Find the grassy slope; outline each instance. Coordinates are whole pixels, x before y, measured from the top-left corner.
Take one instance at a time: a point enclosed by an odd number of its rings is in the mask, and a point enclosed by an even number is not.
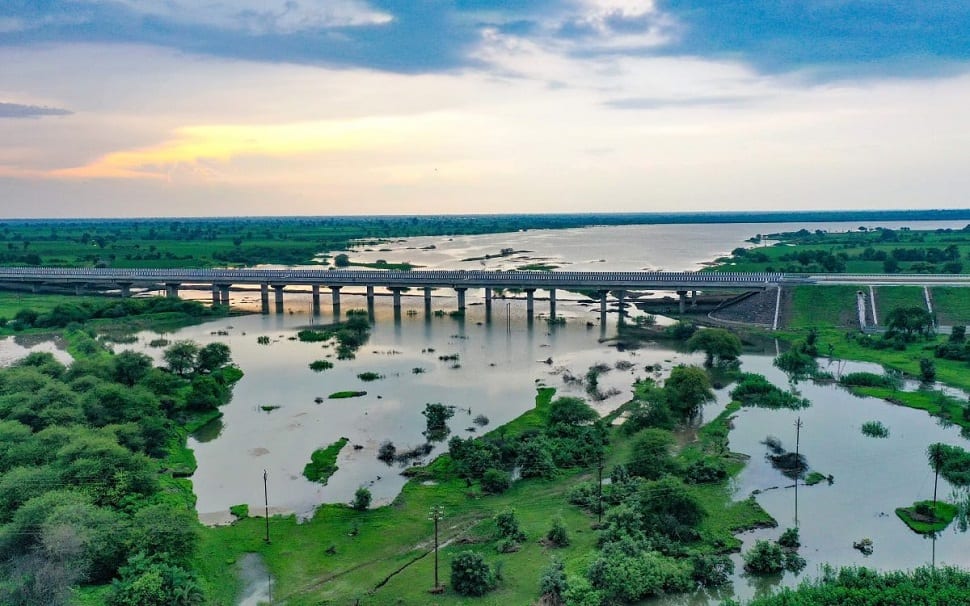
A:
[[[799,286],[792,289],[792,307],[788,327],[797,329],[802,328],[830,326],[835,327],[858,327],[858,318],[856,304],[856,286]]]
[[[941,325],[970,325],[970,289],[954,287],[932,288],[931,295],[935,313]]]
[[[553,555],[565,562],[568,573],[581,574],[595,547],[594,518],[566,502],[566,494],[573,485],[595,477],[589,469],[567,472],[549,481],[519,481],[503,495],[483,496],[459,479],[426,486],[417,478],[408,483],[393,504],[360,514],[343,505],[323,505],[311,521],[299,526],[292,517],[271,519],[272,544],[263,543],[264,520],[245,519],[229,527],[205,529],[198,562],[212,589],[212,603],[231,603],[237,584],[232,563],[248,551],[262,554],[277,581],[276,595],[293,606],[327,603],[351,603],[358,598],[366,605],[415,604],[466,604],[468,600],[449,593],[436,597],[426,593],[433,583],[433,555],[429,555],[432,526],[426,518],[431,505],[443,505],[446,513],[441,532],[441,542],[462,541],[441,549],[440,578],[447,584],[450,557],[459,550],[472,549],[482,552],[491,563],[502,562],[503,580],[499,588],[474,603],[485,605],[529,604],[537,599],[537,580]],[[752,500],[730,503],[730,490],[726,484],[691,487],[709,513],[701,528],[709,551],[734,548],[739,543],[732,533],[742,528],[771,523],[770,517]],[[514,507],[528,539],[519,552],[498,555],[491,538],[494,527],[492,516],[507,507]],[[545,425],[554,390],[542,387],[536,397],[536,407],[496,431],[512,435]],[[722,452],[726,449],[728,411],[701,431],[701,442],[690,447],[682,456],[696,458],[691,449]],[[550,549],[538,542],[556,515],[562,516],[570,533],[572,543],[564,549]],[[606,470],[628,458],[631,439],[614,430]],[[442,456],[431,467],[448,466],[448,457]],[[376,586],[390,577],[378,590]]]
[[[885,286],[875,288],[876,298],[876,306],[880,325],[885,325],[889,314],[896,308],[918,307],[925,310],[926,306],[924,292],[921,287],[903,286]]]

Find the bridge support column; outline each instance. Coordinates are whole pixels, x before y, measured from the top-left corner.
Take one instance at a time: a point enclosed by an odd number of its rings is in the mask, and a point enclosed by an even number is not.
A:
[[[484,303],[485,307],[486,315],[490,314],[492,310],[492,289],[488,287],[484,287]]]
[[[373,307],[375,294],[374,293],[374,286],[369,284],[366,288],[366,295],[368,307]]]
[[[82,295],[84,291],[84,285],[82,284],[76,284],[75,287],[75,295],[78,296]]]
[[[455,289],[457,293],[458,303],[458,311],[464,311],[466,307],[465,300],[465,295],[467,288],[463,287],[456,287]]]
[[[691,307],[696,307],[697,303],[697,301],[698,291],[694,290],[692,291],[691,292]]]
[[[527,315],[530,319],[534,313],[534,297],[535,289],[525,289],[527,301]]]
[[[230,302],[229,296],[230,294],[230,284],[221,284],[217,286],[219,290],[220,305],[229,306]]]
[[[402,289],[399,287],[390,287],[389,289],[392,293],[393,308],[399,313],[401,308],[401,295]]]
[[[211,287],[211,297],[212,305],[215,306],[219,305],[221,301],[219,289],[218,285],[213,283]]]
[[[131,289],[132,283],[118,283],[120,293],[123,298],[127,298],[131,296]]]
[[[599,291],[600,308],[600,312],[601,316],[605,317],[607,310],[607,301],[608,291]]]
[[[271,286],[274,290],[274,296],[275,310],[277,314],[282,314],[284,310],[284,301],[283,294],[285,285],[281,284],[275,284]]]
[[[430,315],[431,313],[432,302],[431,287],[423,287],[424,297],[424,306],[426,315]]]
[[[180,283],[165,283],[166,291],[166,296],[169,298],[177,298],[179,295],[179,289],[181,285]]]
[[[684,314],[686,310],[686,299],[687,291],[677,291],[679,298],[679,313]]]
[[[265,314],[269,314],[269,285],[263,282],[260,287],[261,313]]]
[[[618,300],[618,323],[623,323],[625,311],[625,298],[626,292],[622,290],[615,292]]]
[[[335,318],[339,320],[341,303],[340,296],[340,292],[341,286],[331,286],[332,306]]]
[[[549,295],[550,313],[550,317],[555,320],[556,317],[556,305],[557,301],[556,296],[556,289],[549,288],[548,291]]]
[[[320,285],[315,284],[311,286],[311,292],[312,310],[314,315],[318,315],[320,311]]]

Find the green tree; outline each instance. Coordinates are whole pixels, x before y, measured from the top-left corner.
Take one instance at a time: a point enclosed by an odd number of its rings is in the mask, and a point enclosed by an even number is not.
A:
[[[449,431],[446,421],[454,415],[454,408],[438,403],[427,403],[422,413],[426,418],[426,430],[424,433],[429,440],[440,440],[444,438]]]
[[[480,554],[470,551],[465,551],[457,554],[451,562],[451,586],[459,595],[474,596],[481,596],[495,587],[496,581],[494,573],[489,565]]]
[[[554,558],[546,569],[541,574],[540,579],[539,592],[543,599],[542,603],[557,606],[563,604],[564,595],[568,588],[568,586],[565,574],[564,563],[560,560]]]
[[[630,458],[627,463],[627,469],[631,474],[648,479],[656,479],[673,470],[676,465],[672,455],[672,449],[675,442],[671,432],[655,428],[647,428],[633,443]]]
[[[895,308],[889,312],[886,322],[888,330],[886,334],[887,338],[895,334],[902,334],[906,340],[913,340],[917,336],[928,336],[933,329],[933,318],[927,310],[917,306]]]
[[[194,511],[175,508],[166,504],[156,504],[140,509],[133,518],[132,546],[148,555],[157,555],[163,557],[168,562],[187,566],[194,553],[199,540],[197,528],[198,520]]]
[[[927,383],[935,382],[936,376],[935,362],[931,358],[922,357],[919,362],[920,364],[920,377],[922,382]]]
[[[553,545],[557,547],[565,547],[569,545],[570,541],[567,529],[561,516],[557,516],[553,518],[552,524],[546,535],[547,540]]]
[[[195,370],[201,373],[210,373],[231,363],[231,354],[230,349],[225,343],[215,342],[206,345],[198,351]]]
[[[481,481],[481,486],[483,491],[490,494],[499,494],[506,491],[511,486],[511,479],[509,473],[499,469],[489,468],[483,473]],[[3,486],[2,480],[0,480],[0,487]]]
[[[714,394],[707,374],[702,368],[680,365],[672,369],[669,377],[665,382],[663,391],[667,402],[671,410],[683,419],[691,419],[698,415],[704,403],[714,401]]]
[[[365,511],[369,508],[372,501],[372,493],[365,487],[359,487],[355,493],[354,499],[351,505],[354,510],[359,511]]]
[[[148,355],[130,351],[123,351],[113,357],[114,367],[113,377],[116,382],[129,386],[132,386],[143,379],[151,369],[153,365],[152,359]]]
[[[550,426],[563,425],[568,425],[573,426],[587,424],[596,421],[600,416],[580,398],[572,397],[559,397],[551,403],[548,423]]]
[[[178,375],[183,376],[195,369],[197,362],[197,358],[199,351],[199,346],[195,343],[191,341],[178,341],[164,351],[163,358],[170,371]]]
[[[937,503],[937,497],[938,479],[941,468],[946,461],[946,451],[945,446],[941,443],[934,443],[928,447],[927,454],[929,461],[934,471],[934,491],[933,495],[934,511]]]
[[[741,354],[742,346],[740,339],[735,335],[727,330],[716,328],[698,330],[687,342],[687,346],[690,351],[702,351],[706,354],[705,365],[710,366],[718,365],[734,361]]]
[[[350,266],[350,260],[348,255],[344,253],[338,253],[334,258],[334,265],[337,267],[346,267]]]
[[[107,606],[197,606],[204,602],[204,594],[193,574],[178,566],[141,554],[137,554],[129,559],[128,564],[121,569],[120,578],[113,582],[107,598]]]

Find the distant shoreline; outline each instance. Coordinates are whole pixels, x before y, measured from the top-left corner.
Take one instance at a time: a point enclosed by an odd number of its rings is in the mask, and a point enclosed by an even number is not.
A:
[[[400,215],[286,216],[142,217],[9,218],[0,220],[0,225],[47,224],[127,223],[136,222],[221,222],[230,221],[246,223],[273,221],[280,223],[324,220],[335,224],[377,220],[396,222],[408,220],[427,221],[445,220],[474,222],[479,221],[514,220],[523,222],[523,229],[582,227],[597,225],[682,224],[822,222],[870,221],[941,221],[970,220],[970,208],[960,209],[898,210],[818,210],[796,211],[758,211],[650,212],[564,213]]]

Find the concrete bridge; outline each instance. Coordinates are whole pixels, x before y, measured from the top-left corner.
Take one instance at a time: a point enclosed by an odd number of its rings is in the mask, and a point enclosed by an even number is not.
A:
[[[410,289],[423,289],[426,305],[430,305],[431,289],[448,287],[456,292],[459,310],[465,309],[465,294],[468,289],[483,289],[486,309],[490,309],[494,289],[516,289],[526,292],[528,314],[534,311],[534,292],[541,289],[549,292],[550,313],[555,317],[556,289],[566,289],[588,292],[600,299],[601,311],[605,312],[607,294],[612,292],[622,305],[626,292],[632,290],[661,290],[679,293],[682,311],[689,293],[701,290],[722,289],[748,290],[775,287],[785,278],[781,273],[623,272],[572,272],[451,270],[431,271],[358,271],[299,269],[93,269],[16,267],[0,269],[0,283],[27,285],[36,291],[46,287],[74,288],[77,294],[90,290],[118,289],[122,296],[130,296],[132,288],[165,289],[168,296],[178,296],[179,290],[191,286],[211,287],[213,304],[229,304],[229,289],[234,285],[254,285],[260,287],[263,310],[268,311],[270,298],[269,291],[273,289],[276,308],[282,307],[284,291],[289,286],[311,286],[314,310],[319,308],[321,287],[330,289],[333,306],[340,307],[340,290],[345,287],[365,287],[368,303],[373,303],[376,286],[391,292],[394,308],[401,308],[401,292]]]
[[[182,288],[211,288],[213,304],[228,305],[230,288],[234,285],[251,285],[260,287],[263,312],[269,312],[269,290],[273,290],[276,309],[282,309],[285,288],[293,286],[311,286],[314,311],[319,311],[321,287],[330,289],[333,307],[340,307],[340,289],[347,287],[365,287],[369,306],[373,304],[376,287],[390,291],[395,309],[401,309],[401,293],[409,289],[423,289],[426,308],[430,308],[432,288],[446,288],[455,290],[459,310],[465,310],[465,294],[468,289],[483,289],[485,309],[490,312],[494,289],[516,289],[526,292],[528,315],[534,312],[534,293],[540,289],[549,292],[550,316],[555,316],[557,288],[586,292],[599,299],[601,312],[605,313],[608,293],[613,293],[621,306],[628,291],[653,290],[677,292],[683,314],[688,294],[711,289],[760,290],[788,285],[815,284],[970,286],[970,276],[929,274],[923,275],[831,274],[811,275],[768,272],[743,273],[703,272],[617,272],[438,270],[426,271],[375,271],[300,269],[88,269],[37,267],[0,268],[0,283],[25,285],[36,291],[48,287],[72,288],[79,294],[91,290],[118,290],[122,296],[130,296],[132,288],[165,289],[168,296],[175,297]]]

